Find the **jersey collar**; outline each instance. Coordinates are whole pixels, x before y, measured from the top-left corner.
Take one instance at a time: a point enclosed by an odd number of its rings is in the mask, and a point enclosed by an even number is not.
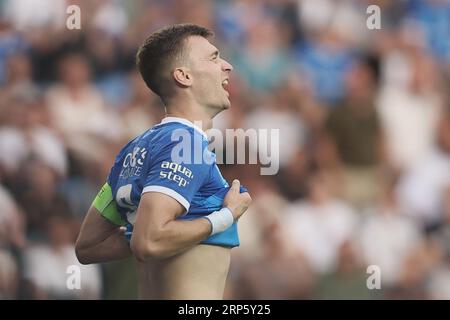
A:
[[[200,127],[188,120],[184,118],[174,117],[169,116],[162,119],[161,124],[176,122],[181,123],[192,128],[202,134],[207,140],[208,138],[206,134]]]

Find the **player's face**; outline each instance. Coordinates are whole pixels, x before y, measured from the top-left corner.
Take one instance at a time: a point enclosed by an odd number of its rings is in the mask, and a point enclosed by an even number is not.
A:
[[[199,104],[210,108],[214,115],[225,109],[230,107],[229,93],[227,91],[230,73],[233,68],[231,64],[221,58],[218,49],[205,38],[197,36],[188,38],[186,46],[189,57],[190,70],[193,77],[191,88],[195,98]]]

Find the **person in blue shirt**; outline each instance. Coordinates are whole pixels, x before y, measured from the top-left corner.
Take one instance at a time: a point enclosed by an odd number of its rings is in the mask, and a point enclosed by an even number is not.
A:
[[[230,186],[222,176],[215,160],[215,154],[208,150],[208,140],[204,131],[211,128],[214,116],[230,107],[229,95],[227,89],[232,66],[222,58],[216,47],[209,42],[212,32],[202,27],[191,24],[179,24],[160,29],[149,36],[139,50],[137,56],[137,65],[142,77],[150,89],[160,96],[166,108],[166,116],[162,121],[125,145],[117,156],[105,184],[95,199],[84,220],[76,244],[76,253],[80,262],[85,264],[109,261],[134,255],[138,262],[140,297],[164,299],[222,299],[230,262],[230,249],[239,245],[236,222],[247,209],[251,202],[251,197],[237,179]]]

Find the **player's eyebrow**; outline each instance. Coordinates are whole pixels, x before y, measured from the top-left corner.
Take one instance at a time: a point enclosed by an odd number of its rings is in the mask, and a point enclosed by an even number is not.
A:
[[[219,56],[220,52],[219,54],[219,50],[216,49],[213,53],[210,54],[210,58],[211,57]]]

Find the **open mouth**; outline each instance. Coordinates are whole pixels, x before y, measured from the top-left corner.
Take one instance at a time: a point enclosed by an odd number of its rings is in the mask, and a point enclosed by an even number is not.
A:
[[[222,82],[222,88],[223,86],[224,90],[228,92],[228,89],[229,81],[230,80],[226,79]]]

